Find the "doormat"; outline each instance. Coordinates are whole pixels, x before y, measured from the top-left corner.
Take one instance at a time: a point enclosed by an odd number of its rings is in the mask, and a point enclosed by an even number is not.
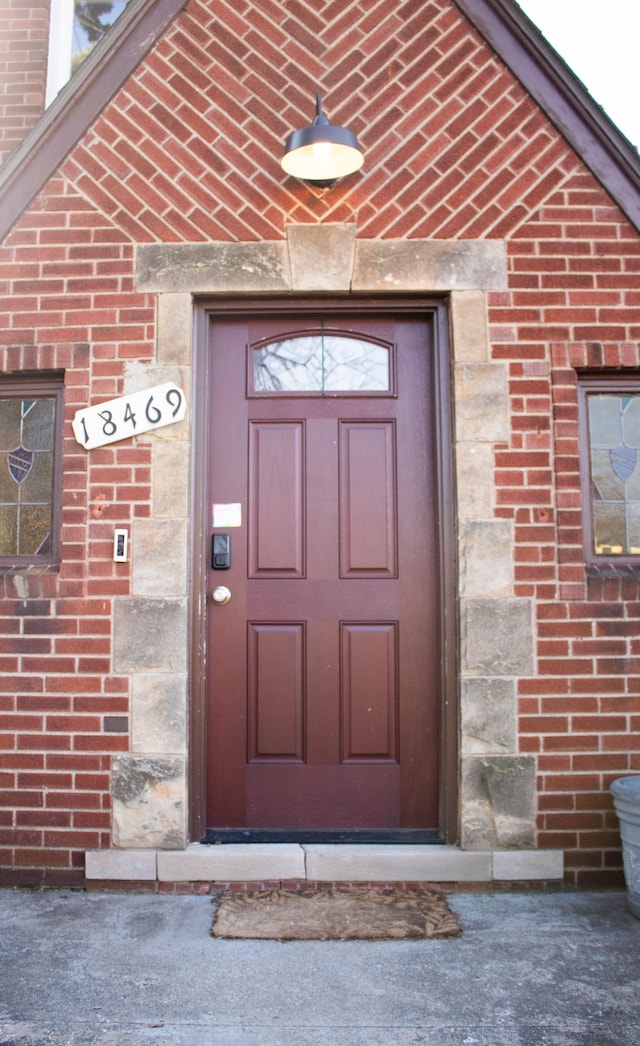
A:
[[[317,888],[312,890],[298,891],[276,889],[251,892],[225,891],[217,908],[211,932],[214,937],[231,939],[312,940],[375,940],[438,939],[459,937],[462,931],[456,917],[441,894],[425,889],[381,889],[369,888],[344,890]]]

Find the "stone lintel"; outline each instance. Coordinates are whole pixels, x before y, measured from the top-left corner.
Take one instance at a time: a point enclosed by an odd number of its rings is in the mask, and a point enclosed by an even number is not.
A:
[[[290,260],[292,288],[293,292],[325,292],[344,293],[350,290],[354,259],[356,223],[333,224],[313,224],[287,225],[287,240]]]
[[[350,289],[357,293],[480,291],[507,288],[506,244],[502,241],[387,240],[357,240],[354,223],[288,226],[286,241],[204,243],[200,244],[146,244],[138,246],[136,257],[136,289],[140,291],[177,294],[184,292],[195,294],[271,294],[295,292],[344,292]]]
[[[352,289],[357,292],[376,292],[411,291],[416,292],[503,289],[507,288],[507,261],[506,244],[502,241],[388,240],[363,240],[356,240]]]
[[[239,293],[253,294],[270,293],[287,293],[290,289],[289,261],[285,240],[260,242],[222,242],[191,244],[147,244],[138,246],[136,256],[136,290],[160,293],[188,292],[192,294]]]

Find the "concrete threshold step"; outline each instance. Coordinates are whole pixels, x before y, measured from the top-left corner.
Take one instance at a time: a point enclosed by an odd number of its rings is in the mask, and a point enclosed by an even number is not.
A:
[[[532,880],[563,880],[563,850],[517,850],[465,851],[445,845],[355,844],[237,844],[203,845],[195,842],[183,850],[101,850],[86,852],[86,881],[239,882],[283,880],[388,882],[478,882]]]

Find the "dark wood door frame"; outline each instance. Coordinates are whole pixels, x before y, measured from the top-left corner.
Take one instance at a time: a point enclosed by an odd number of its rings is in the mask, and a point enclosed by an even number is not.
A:
[[[457,551],[454,485],[452,383],[448,309],[446,299],[346,298],[228,299],[195,303],[192,414],[191,532],[192,554],[190,625],[189,792],[191,841],[200,841],[206,828],[206,587],[210,530],[208,509],[209,389],[210,324],[219,316],[237,315],[272,316],[282,313],[303,315],[320,308],[336,313],[362,309],[363,314],[390,313],[433,317],[434,333],[435,420],[436,444],[434,451],[437,473],[439,577],[440,685],[441,704],[440,715],[440,832],[448,845],[458,842],[458,674]]]

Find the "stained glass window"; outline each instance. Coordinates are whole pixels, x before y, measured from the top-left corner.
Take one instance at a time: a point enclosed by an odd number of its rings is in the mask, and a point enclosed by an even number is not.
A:
[[[588,426],[590,478],[591,521],[593,552],[596,556],[640,556],[640,391],[612,390],[588,392],[586,397]]]
[[[387,393],[391,391],[392,373],[391,347],[370,340],[329,333],[320,332],[290,337],[251,349],[250,378],[250,393],[317,394]]]
[[[43,395],[28,392],[23,385],[18,393],[8,394],[0,387],[0,562],[20,563],[25,561],[50,562],[54,554],[54,529],[57,415],[59,411],[59,394]]]

